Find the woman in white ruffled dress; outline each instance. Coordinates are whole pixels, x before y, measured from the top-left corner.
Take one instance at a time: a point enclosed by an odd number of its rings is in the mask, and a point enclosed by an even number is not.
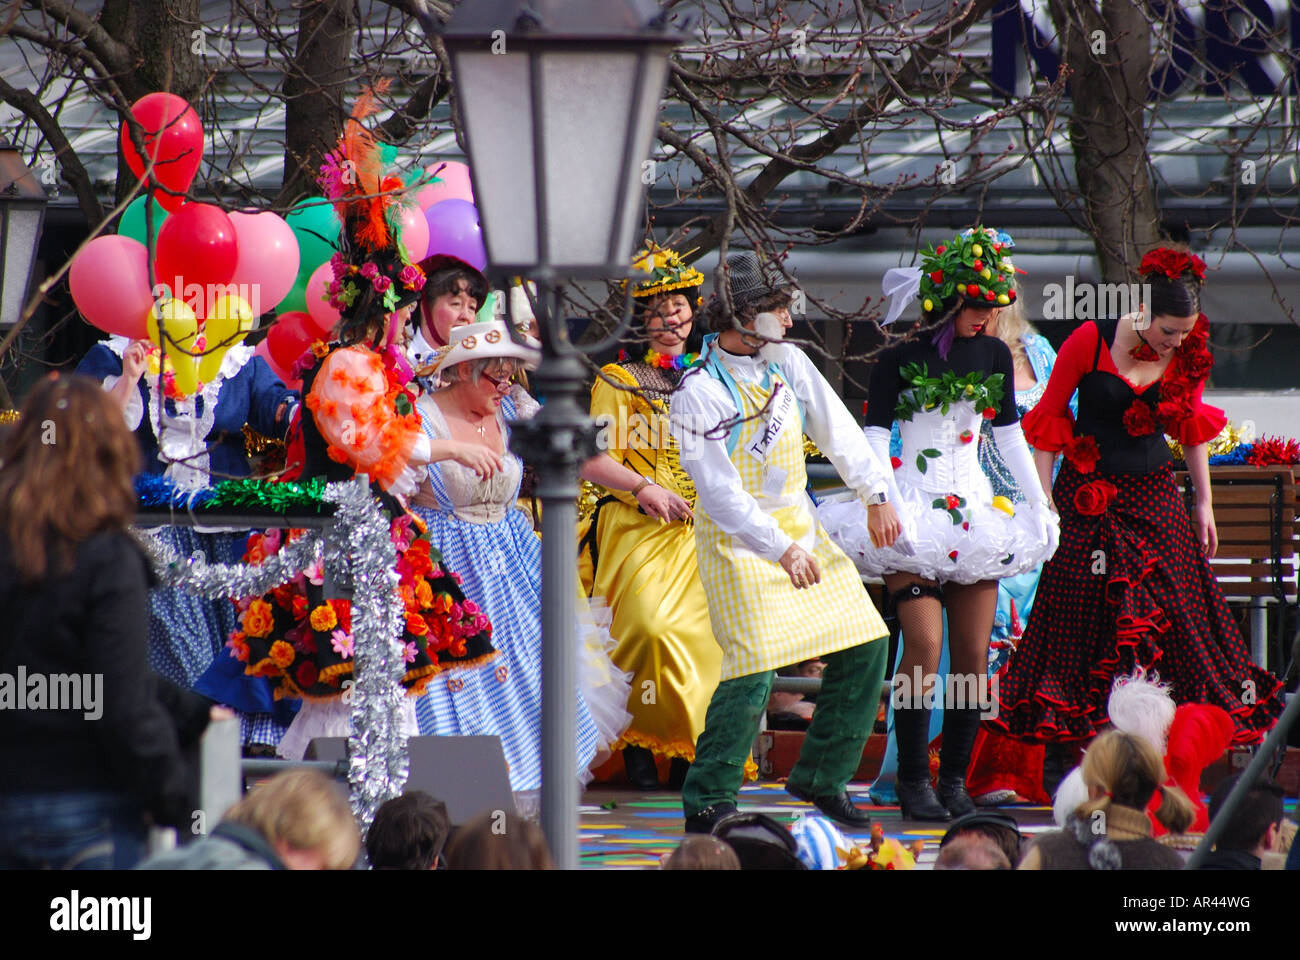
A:
[[[921,298],[926,333],[883,352],[872,372],[865,433],[880,459],[888,458],[891,422],[898,420],[902,443],[889,494],[904,532],[891,548],[873,547],[865,510],[857,503],[825,502],[820,509],[822,524],[864,575],[883,578],[902,628],[903,655],[894,682],[895,735],[899,754],[897,793],[905,818],[941,821],[974,810],[964,782],[983,707],[988,706],[987,651],[996,608],[998,579],[1033,569],[1054,551],[1060,532],[1020,429],[1013,396],[1014,374],[1010,350],[999,339],[981,334],[994,312],[1014,299],[1013,281],[995,233],[980,228],[924,253],[921,271],[899,271],[885,281],[910,280],[899,299]],[[979,462],[978,439],[986,418],[1005,464],[1026,495],[1022,504],[997,501]],[[929,705],[942,703],[945,707],[938,795],[931,786],[929,768]],[[952,668],[947,677],[938,677],[943,607],[948,607]],[[903,311],[899,303],[890,320]]]

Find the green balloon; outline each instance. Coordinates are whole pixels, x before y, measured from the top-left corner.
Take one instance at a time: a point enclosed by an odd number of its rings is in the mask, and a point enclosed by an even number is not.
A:
[[[321,197],[309,197],[294,205],[286,216],[286,221],[297,238],[300,251],[300,266],[298,276],[304,289],[307,278],[336,252],[341,226],[333,205]]]
[[[148,200],[147,196],[139,196],[129,204],[122,214],[117,231],[118,235],[125,236],[144,244],[146,240],[146,226],[145,205]],[[153,233],[150,247],[154,252],[157,248],[157,237],[163,223],[168,216],[168,212],[155,200],[152,205]]]
[[[280,303],[275,308],[277,314],[282,314],[290,312],[307,312],[306,293],[306,287],[310,274],[306,274],[298,277],[290,291]]]

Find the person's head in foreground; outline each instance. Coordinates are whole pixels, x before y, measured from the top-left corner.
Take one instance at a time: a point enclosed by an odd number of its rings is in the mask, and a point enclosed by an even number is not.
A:
[[[423,791],[413,791],[387,801],[377,811],[365,841],[367,857],[374,870],[428,870],[436,868],[451,830],[451,826],[445,804]]]
[[[1251,787],[1216,842],[1215,851],[1238,851],[1259,858],[1278,847],[1283,817],[1283,788],[1275,782],[1265,779],[1257,782]],[[1229,795],[1242,776],[1240,772],[1222,781],[1212,795],[1209,806],[1209,814],[1212,823],[1216,822]]]
[[[360,834],[343,788],[335,781],[319,771],[307,769],[284,772],[256,785],[226,814],[222,821],[248,827],[261,834],[287,868],[298,870],[344,870],[352,868],[360,849]]]
[[[447,847],[447,862],[450,870],[547,870],[555,868],[543,834],[539,826],[511,812],[496,810],[480,814],[458,829]]]
[[[941,849],[935,864],[934,870],[1010,870],[1012,865],[996,840],[989,836],[977,833],[966,833],[945,844]]]
[[[965,837],[983,837],[992,841],[1001,851],[1011,866],[1018,864],[1021,854],[1022,835],[1016,819],[1008,814],[991,810],[977,810],[958,819],[950,826],[941,842],[941,852],[954,842]]]
[[[736,853],[728,843],[709,835],[692,835],[686,837],[676,849],[665,857],[662,863],[662,870],[741,870],[741,865]]]

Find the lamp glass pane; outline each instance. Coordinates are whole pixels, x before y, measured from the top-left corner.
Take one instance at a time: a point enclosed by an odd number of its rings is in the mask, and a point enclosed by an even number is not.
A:
[[[643,67],[641,78],[642,85],[638,93],[635,114],[632,119],[633,149],[629,155],[628,185],[621,212],[621,220],[613,232],[614,246],[609,255],[609,262],[621,264],[630,261],[644,219],[643,204],[645,192],[649,185],[641,174],[647,169],[643,165],[651,153],[667,76],[670,47],[652,47],[642,51]],[[648,169],[652,177],[655,171],[653,166]]]
[[[3,251],[3,294],[0,300],[0,323],[7,325],[16,322],[26,299],[28,283],[37,248],[38,236],[43,213],[42,209],[12,208],[0,213],[0,247]]]
[[[501,54],[461,52],[455,56],[454,67],[461,117],[466,133],[474,192],[489,260],[493,266],[531,266],[538,262],[536,203],[533,172],[532,103],[528,54],[519,52]]]
[[[628,50],[552,51],[541,55],[545,184],[547,208],[546,230],[548,262],[557,267],[599,267],[607,264],[610,232],[614,218],[624,206],[619,190],[629,124],[631,120],[638,53]]]

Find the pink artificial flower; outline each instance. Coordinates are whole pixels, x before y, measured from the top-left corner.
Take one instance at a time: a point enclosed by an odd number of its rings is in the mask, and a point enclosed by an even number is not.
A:
[[[473,632],[477,633],[486,630],[489,624],[488,618],[484,614],[480,613],[474,617],[471,628]]]
[[[381,275],[372,279],[372,284],[375,291],[382,294],[386,292],[392,284],[391,278]]]
[[[473,615],[479,613],[480,608],[478,606],[473,600],[466,599],[463,604],[463,610],[466,615]]]
[[[323,573],[323,567],[320,561],[315,561],[304,571],[308,580],[313,584],[318,586],[323,585],[324,574]]]
[[[331,646],[335,653],[344,658],[352,657],[354,652],[354,639],[352,634],[346,633],[341,629],[335,629],[331,635]]]
[[[399,274],[398,280],[409,289],[418,291],[422,289],[425,283],[425,276],[422,271],[412,265],[408,265],[403,267]]]
[[[360,269],[361,276],[370,280],[374,280],[379,274],[378,267],[372,262],[366,262]]]
[[[258,597],[248,596],[237,599],[234,601],[237,612],[242,613],[246,612],[250,607],[254,599],[261,599]]]
[[[281,546],[282,536],[282,531],[278,528],[273,528],[265,532],[263,536],[263,545],[265,553],[268,555],[278,552]]]
[[[415,643],[408,641],[404,646],[403,655],[405,663],[411,663],[415,661],[418,655]]]
[[[335,282],[339,281],[347,272],[347,265],[341,253],[337,252],[331,256],[329,261]]]

